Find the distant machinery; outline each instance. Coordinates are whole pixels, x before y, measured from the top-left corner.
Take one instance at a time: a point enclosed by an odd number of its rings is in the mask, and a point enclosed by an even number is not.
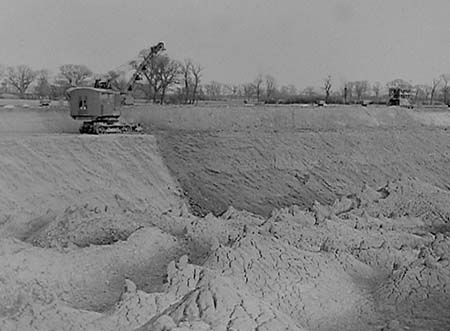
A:
[[[413,107],[411,102],[412,92],[410,88],[408,87],[390,87],[389,90],[389,94],[388,105],[393,106],[400,106],[404,107],[411,108]]]
[[[97,79],[93,87],[76,87],[68,89],[67,91],[71,117],[77,120],[84,120],[83,124],[80,129],[80,133],[92,133],[96,134],[126,132],[138,132],[142,130],[141,126],[122,122],[119,121],[121,105],[130,103],[132,98],[129,93],[133,88],[135,82],[141,79],[140,75],[145,69],[148,64],[156,55],[165,50],[163,41],[151,47],[149,53],[139,65],[128,82],[124,91],[116,91],[112,89],[112,85],[110,80],[106,80]]]

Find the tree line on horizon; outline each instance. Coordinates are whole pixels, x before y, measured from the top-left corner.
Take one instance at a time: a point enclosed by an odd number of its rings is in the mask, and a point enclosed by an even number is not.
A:
[[[60,99],[65,98],[67,89],[79,86],[94,86],[94,82],[98,79],[107,81],[113,90],[125,92],[129,78],[125,70],[111,70],[103,74],[97,74],[85,65],[79,64],[64,64],[59,67],[57,73],[52,75],[50,71],[45,69],[35,70],[27,65],[23,65],[4,67],[0,65],[0,96],[16,96],[22,98],[38,98],[49,97],[53,99]],[[191,104],[197,102],[202,95],[201,82],[203,67],[190,59],[180,61],[170,58],[166,53],[154,57],[145,65],[137,80],[131,93],[136,97],[145,99],[164,104],[169,95],[172,102]],[[144,49],[139,54],[138,59],[131,60],[127,65],[130,70],[136,69],[151,49]]]
[[[293,84],[278,86],[273,76],[269,75],[259,75],[251,82],[239,85],[232,85],[222,84],[214,81],[205,85],[206,93],[207,97],[211,99],[232,98],[242,98],[255,102],[291,104],[292,103],[317,103],[321,101],[334,104],[358,104],[368,102],[378,104],[386,104],[389,99],[389,88],[398,88],[408,91],[412,102],[415,104],[433,104],[442,103],[448,105],[450,102],[449,96],[450,88],[450,74],[443,74],[432,80],[431,84],[414,84],[403,79],[395,79],[388,82],[384,85],[379,82],[372,83],[367,80],[349,81],[341,83],[336,87],[331,76],[324,77],[322,86],[309,86],[299,91]],[[211,89],[213,93],[209,92]]]
[[[270,74],[263,75],[259,74],[250,82],[239,84],[228,84],[215,81],[203,83],[202,78],[204,67],[189,59],[181,61],[170,58],[166,53],[155,57],[146,65],[132,92],[134,97],[148,100],[157,103],[173,103],[194,104],[200,100],[213,100],[217,101],[236,100],[252,103],[310,103],[322,101],[326,103],[352,104],[368,101],[382,104],[387,102],[389,88],[396,87],[408,90],[413,103],[429,104],[442,103],[449,105],[450,74],[443,74],[433,80],[428,84],[414,84],[402,79],[395,79],[388,82],[384,85],[379,82],[371,82],[365,80],[342,82],[338,85],[333,80],[331,76],[324,77],[322,86],[310,86],[300,89],[293,85],[278,85],[276,79]],[[67,89],[74,86],[93,86],[93,81],[98,78],[110,80],[113,89],[123,92],[127,84],[126,72],[122,70],[111,70],[104,74],[97,74],[85,65],[79,64],[65,64],[60,66],[56,74],[52,75],[49,70],[34,70],[26,65],[0,67],[0,96],[13,94],[23,98],[32,98],[49,97],[53,99],[59,99],[64,98]],[[150,49],[143,49],[137,59],[129,61],[128,66],[131,70],[137,68],[142,60],[148,53]]]

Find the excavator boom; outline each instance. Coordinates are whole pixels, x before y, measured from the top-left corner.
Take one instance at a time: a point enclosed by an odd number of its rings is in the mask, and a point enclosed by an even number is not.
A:
[[[150,48],[150,52],[146,55],[144,59],[139,65],[128,82],[126,87],[126,91],[131,91],[138,77],[144,69],[146,65],[150,62],[153,57],[157,55],[161,52],[165,50],[163,42],[159,42],[157,45],[153,46]]]

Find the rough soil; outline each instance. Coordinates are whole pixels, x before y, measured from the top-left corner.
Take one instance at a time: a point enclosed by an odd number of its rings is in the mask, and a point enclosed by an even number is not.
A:
[[[0,330],[140,330],[448,330],[450,326],[450,248],[449,135],[445,128],[434,126],[437,117],[446,118],[446,113],[431,113],[430,117],[396,108],[376,109],[336,109],[327,122],[322,121],[329,110],[295,110],[296,127],[286,128],[289,118],[280,118],[273,128],[273,109],[252,108],[240,115],[245,109],[208,109],[217,116],[203,122],[195,117],[201,108],[167,108],[169,121],[165,124],[159,108],[146,115],[138,109],[135,117],[154,123],[146,126],[155,134],[134,135],[84,136],[59,132],[47,124],[32,128],[25,119],[14,133],[5,125],[0,127],[0,279]],[[0,113],[3,123],[14,122],[27,112]],[[53,113],[40,112],[29,115],[41,118],[40,123],[50,123]],[[260,124],[252,128],[244,126],[251,117]],[[280,116],[293,113],[292,109],[283,107]],[[240,123],[227,128],[225,123]]]
[[[213,132],[200,131],[178,132],[170,131],[162,133],[158,141],[167,165],[179,182],[190,201],[194,212],[199,215],[204,215],[210,212],[220,216],[230,205],[238,209],[248,210],[267,217],[273,209],[289,206],[295,204],[307,209],[314,201],[329,205],[337,198],[343,195],[352,193],[365,184],[377,187],[406,175],[417,177],[423,181],[444,189],[450,188],[450,146],[448,142],[450,138],[450,131],[438,128],[420,127],[415,129],[372,128],[331,130],[283,131]]]

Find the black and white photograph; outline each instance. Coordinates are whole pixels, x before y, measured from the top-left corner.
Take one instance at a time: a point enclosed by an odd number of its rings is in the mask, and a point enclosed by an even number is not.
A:
[[[450,327],[450,0],[51,0],[0,0],[0,331],[449,331]]]

